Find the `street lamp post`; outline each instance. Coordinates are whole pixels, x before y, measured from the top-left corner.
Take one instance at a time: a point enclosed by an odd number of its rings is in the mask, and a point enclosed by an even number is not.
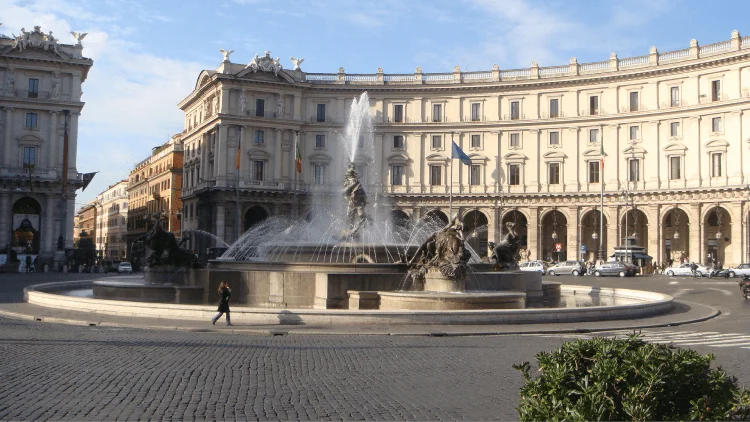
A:
[[[717,224],[718,228],[715,237],[717,241],[716,257],[716,261],[720,263],[721,240],[724,234],[721,231],[721,219],[720,208],[718,202],[715,206],[715,211],[717,219]]]
[[[551,235],[551,237],[553,241],[553,246],[555,249],[557,257],[557,262],[560,262],[560,251],[557,247],[557,243],[558,235],[556,231],[557,221],[557,214],[556,207],[553,211],[553,231]]]
[[[625,215],[625,225],[624,229],[625,237],[624,239],[625,243],[625,259],[628,263],[632,261],[629,256],[628,233],[628,215],[630,210],[627,208]],[[621,198],[625,203],[627,207],[632,200],[634,194],[624,189],[621,193]]]

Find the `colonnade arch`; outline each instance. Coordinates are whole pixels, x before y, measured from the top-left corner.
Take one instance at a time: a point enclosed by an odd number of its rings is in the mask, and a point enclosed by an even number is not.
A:
[[[690,221],[688,213],[676,204],[671,209],[667,209],[663,214],[662,221],[662,236],[663,240],[662,251],[662,256],[657,258],[657,262],[679,262],[684,258],[688,256],[690,249]]]
[[[703,217],[703,236],[702,245],[705,252],[699,261],[695,256],[691,258],[692,261],[706,264],[714,264],[718,263],[723,265],[732,246],[732,216],[729,210],[719,205],[711,207],[706,207]]]
[[[464,234],[467,242],[477,254],[481,257],[487,256],[488,230],[488,219],[486,215],[480,211],[476,210],[472,210],[465,214],[463,218]]]
[[[589,209],[582,212],[580,221],[581,229],[581,238],[579,241],[585,250],[579,250],[579,256],[586,261],[595,261],[599,258],[606,261],[608,252],[608,225],[606,215],[603,215],[599,209]],[[598,253],[601,243],[605,256],[599,257]]]
[[[547,261],[562,261],[568,258],[568,250],[567,233],[568,219],[564,213],[554,207],[541,215],[541,237],[542,253],[541,258]],[[575,257],[574,251],[571,257]],[[559,252],[557,247],[559,245]]]

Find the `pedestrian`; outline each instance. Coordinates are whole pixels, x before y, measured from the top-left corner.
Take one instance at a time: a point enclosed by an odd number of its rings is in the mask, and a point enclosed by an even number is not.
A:
[[[228,285],[226,281],[222,281],[219,286],[218,291],[220,298],[218,308],[218,314],[212,318],[212,324],[216,325],[215,324],[222,314],[226,314],[226,325],[229,326],[231,325],[230,314],[229,301],[232,295],[231,290]]]

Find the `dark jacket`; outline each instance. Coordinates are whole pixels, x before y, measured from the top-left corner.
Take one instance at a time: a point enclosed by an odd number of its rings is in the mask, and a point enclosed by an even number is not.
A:
[[[229,301],[232,295],[231,291],[228,287],[224,287],[226,288],[223,288],[220,295],[220,299],[218,307],[218,312],[229,312]]]

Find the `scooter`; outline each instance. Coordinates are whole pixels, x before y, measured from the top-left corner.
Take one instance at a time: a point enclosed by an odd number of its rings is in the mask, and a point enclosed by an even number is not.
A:
[[[745,300],[750,299],[750,278],[746,276],[740,282],[741,290],[743,294]]]

